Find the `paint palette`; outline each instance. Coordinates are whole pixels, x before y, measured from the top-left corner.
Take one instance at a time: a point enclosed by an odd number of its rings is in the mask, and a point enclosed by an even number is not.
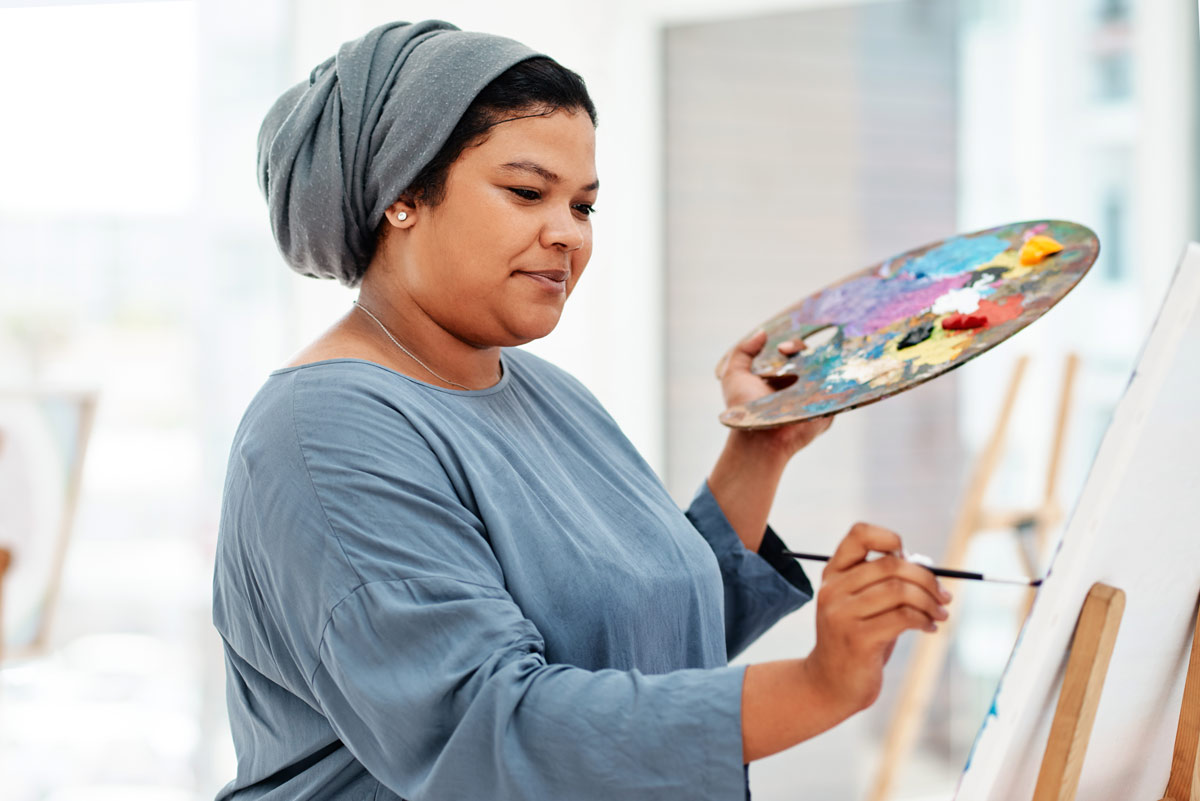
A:
[[[1092,230],[1075,223],[1052,219],[1011,224],[957,236],[909,251],[853,275],[805,299],[763,324],[768,342],[751,367],[756,374],[768,377],[797,376],[795,383],[775,393],[725,411],[720,418],[727,427],[751,429],[768,428],[870,404],[931,379],[966,362],[1016,333],[1048,311],[1080,281],[1098,256],[1100,242]],[[778,345],[789,340],[805,340],[807,348],[790,357],[779,353]]]

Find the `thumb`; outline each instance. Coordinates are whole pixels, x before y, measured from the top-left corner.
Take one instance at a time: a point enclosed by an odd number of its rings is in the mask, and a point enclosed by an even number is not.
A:
[[[767,337],[765,330],[760,328],[745,338],[735,346],[735,352],[744,353],[752,357],[758,353],[766,343]]]
[[[719,361],[714,371],[717,378],[721,379],[730,368],[748,370],[753,357],[759,353],[765,344],[767,338],[765,330],[759,329],[742,340],[723,356]]]
[[[764,330],[759,329],[748,337],[739,342],[730,353],[728,366],[733,369],[748,370],[753,359],[763,348],[767,340],[767,335]]]

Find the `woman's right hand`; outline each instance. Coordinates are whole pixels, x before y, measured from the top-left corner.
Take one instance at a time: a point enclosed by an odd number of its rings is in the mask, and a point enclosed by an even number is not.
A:
[[[817,597],[816,620],[816,644],[803,666],[815,684],[846,705],[848,715],[866,708],[877,699],[882,685],[883,669],[900,634],[909,629],[936,632],[936,622],[948,619],[945,605],[951,598],[931,571],[893,554],[903,553],[901,539],[895,532],[860,522],[849,531],[826,565]],[[890,554],[867,561],[872,551]]]
[[[897,556],[887,555],[867,561],[870,553],[902,553],[902,542],[896,533],[861,522],[852,528],[826,565],[816,602],[816,644],[808,657],[747,665],[743,685],[742,708],[743,761],[747,763],[773,754],[819,734],[874,703],[880,693],[884,667],[900,634],[909,629],[936,631],[936,622],[946,620],[949,597],[931,571]]]

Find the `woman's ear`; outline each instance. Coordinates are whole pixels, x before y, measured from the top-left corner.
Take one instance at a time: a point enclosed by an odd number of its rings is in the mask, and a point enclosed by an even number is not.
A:
[[[392,228],[408,229],[415,223],[416,215],[416,205],[408,198],[402,197],[385,210],[385,219]]]

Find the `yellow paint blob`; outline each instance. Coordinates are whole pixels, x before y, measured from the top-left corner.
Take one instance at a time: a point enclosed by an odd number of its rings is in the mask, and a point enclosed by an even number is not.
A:
[[[1030,238],[1021,248],[1019,257],[1021,265],[1031,265],[1039,263],[1048,256],[1063,250],[1063,245],[1050,237],[1041,235],[1037,235]]]
[[[934,366],[946,363],[958,357],[973,337],[973,332],[948,332],[936,325],[929,338],[918,344],[901,350],[897,349],[899,338],[894,339],[884,348],[884,356],[912,363],[914,367],[925,365]]]

